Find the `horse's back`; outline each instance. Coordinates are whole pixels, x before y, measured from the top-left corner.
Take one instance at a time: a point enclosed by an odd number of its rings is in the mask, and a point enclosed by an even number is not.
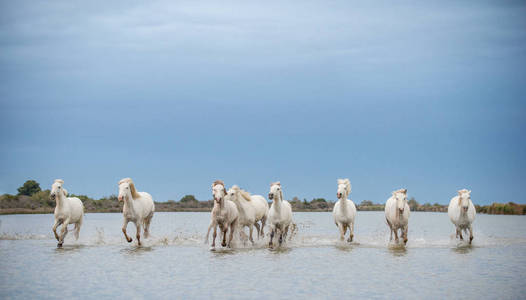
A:
[[[76,223],[82,221],[82,219],[84,212],[84,206],[82,202],[79,198],[75,197],[68,197],[67,199],[71,215],[71,223]]]
[[[141,200],[145,214],[145,218],[146,217],[150,215],[153,215],[155,208],[153,198],[149,193],[145,192],[138,192],[141,197]]]
[[[256,210],[256,219],[259,220],[266,216],[268,213],[269,208],[268,203],[264,197],[260,195],[252,195],[251,198],[251,202],[254,206]]]

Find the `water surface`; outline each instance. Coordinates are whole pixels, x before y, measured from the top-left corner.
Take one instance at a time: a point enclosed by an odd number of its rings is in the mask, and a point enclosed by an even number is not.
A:
[[[127,243],[121,233],[122,214],[86,214],[79,241],[69,235],[63,248],[58,249],[51,230],[53,215],[12,215],[0,216],[0,298],[56,298],[60,297],[115,298],[175,297],[179,298],[266,299],[272,297],[300,299],[305,297],[320,298],[355,297],[362,298],[415,298],[511,299],[524,298],[526,294],[526,218],[522,216],[477,215],[474,227],[474,240],[471,246],[454,239],[454,228],[445,213],[411,213],[409,229],[409,241],[406,247],[396,247],[388,244],[389,232],[382,212],[358,212],[356,223],[355,240],[352,244],[338,242],[338,232],[330,213],[293,213],[299,230],[282,249],[271,251],[267,249],[268,237],[253,246],[237,241],[235,250],[219,249],[213,253],[203,242],[209,222],[209,213],[156,213],[151,225],[152,237],[143,241],[142,247]],[[135,228],[130,224],[128,231],[135,237]]]

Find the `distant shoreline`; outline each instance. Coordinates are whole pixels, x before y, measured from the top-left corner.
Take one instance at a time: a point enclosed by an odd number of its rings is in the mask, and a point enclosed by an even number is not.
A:
[[[0,195],[0,215],[17,214],[53,214],[56,202],[50,198],[50,190],[42,190],[37,186],[35,191],[25,194],[14,195],[6,194]],[[192,195],[186,195],[178,201],[170,200],[163,202],[155,202],[155,210],[158,212],[210,212],[214,204],[214,200],[200,201]],[[122,212],[123,203],[119,201],[116,195],[109,196],[98,199],[94,199],[85,195],[79,195],[69,194],[68,197],[77,197],[83,202],[86,213],[118,213]],[[331,212],[336,202],[322,198],[315,198],[309,201],[306,199],[301,200],[297,196],[289,200],[294,212]],[[526,215],[526,204],[518,204],[511,202],[506,203],[495,203],[483,206],[475,205],[477,213],[492,214],[515,215]],[[427,202],[423,204],[419,203],[416,199],[412,198],[407,200],[411,211],[416,212],[420,211],[427,212],[447,212],[448,206],[437,203],[432,204]],[[384,205],[379,203],[374,203],[369,200],[364,200],[360,202],[354,202],[358,211],[384,211]]]
[[[19,215],[28,214],[26,215],[35,214],[54,214],[54,208],[45,208],[43,209],[0,209],[0,215]],[[212,210],[208,208],[176,208],[178,209],[166,210],[156,210],[156,212],[209,212]],[[85,213],[114,213],[118,214],[122,213],[122,210],[108,209],[106,210],[86,210]],[[297,209],[292,212],[332,212],[332,210],[322,209]],[[447,213],[447,211],[427,210],[418,210],[410,212],[426,212],[443,213]],[[525,215],[523,214],[513,214],[493,213],[479,212],[480,214],[497,215]],[[383,209],[358,209],[358,211],[383,211]]]

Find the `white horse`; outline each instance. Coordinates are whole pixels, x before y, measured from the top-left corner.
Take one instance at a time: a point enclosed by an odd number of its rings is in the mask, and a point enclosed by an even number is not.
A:
[[[407,200],[407,189],[400,189],[392,192],[392,196],[387,200],[385,207],[385,215],[387,223],[391,230],[390,235],[390,241],[392,240],[393,232],[394,234],[396,243],[400,242],[399,241],[398,236],[398,229],[400,229],[405,245],[408,239],[407,237],[408,229],[408,221],[410,213],[410,209]]]
[[[68,231],[67,226],[70,224],[75,224],[74,230],[75,238],[78,240],[80,228],[82,224],[84,213],[84,207],[82,201],[76,197],[67,197],[68,192],[63,187],[64,181],[60,179],[56,179],[52,185],[52,189],[50,195],[51,200],[56,200],[56,205],[54,213],[55,221],[54,220],[53,231],[58,243],[58,247],[62,247],[66,235]],[[62,225],[60,237],[57,233],[57,227]]]
[[[476,210],[471,200],[470,195],[471,191],[469,190],[463,189],[458,191],[458,195],[452,198],[448,207],[448,214],[452,222],[456,227],[456,237],[460,237],[461,240],[463,240],[462,231],[466,231],[469,230],[470,236],[469,243],[471,244],[473,237],[473,231],[472,224],[475,218]]]
[[[217,179],[212,185],[212,191],[214,199],[214,206],[211,213],[211,221],[205,239],[205,243],[208,243],[209,235],[211,228],[214,227],[212,247],[215,247],[215,242],[217,234],[217,226],[219,226],[223,236],[222,247],[226,246],[231,247],[231,244],[238,221],[238,210],[235,204],[231,201],[225,199],[226,191],[223,181]],[[230,234],[228,244],[226,243],[227,229],[230,229]]]
[[[251,195],[247,192],[241,189],[236,184],[227,192],[226,199],[227,199],[235,203],[239,212],[239,221],[238,223],[242,228],[246,226],[249,227],[249,238],[252,243],[254,243],[252,236],[253,234],[253,226],[256,227],[258,237],[263,236],[263,228],[265,225],[268,213],[268,203],[262,196],[256,195]],[[261,221],[261,228],[258,222]]]
[[[288,232],[289,227],[292,222],[292,211],[291,206],[289,202],[283,199],[283,195],[282,188],[280,182],[276,182],[271,184],[269,195],[269,199],[273,201],[270,208],[268,216],[269,225],[271,230],[270,237],[269,247],[273,247],[273,238],[275,234],[279,231],[279,246],[285,240]]]
[[[352,242],[354,235],[354,224],[356,213],[356,209],[355,205],[351,200],[347,199],[351,191],[351,184],[349,179],[338,179],[337,184],[338,182],[337,196],[338,200],[333,209],[333,215],[336,226],[339,228],[340,234],[340,240],[343,241],[348,227],[350,231],[348,242]]]
[[[267,200],[262,196],[260,195],[250,195],[250,203],[254,206],[256,214],[256,221],[255,226],[258,232],[258,238],[264,236],[264,228],[268,217],[269,207]],[[261,222],[261,223],[260,227],[257,222]]]
[[[132,243],[132,238],[128,236],[126,231],[127,225],[131,220],[136,226],[136,236],[139,247],[141,245],[140,236],[141,227],[144,227],[144,235],[147,239],[149,235],[149,226],[154,213],[154,202],[151,195],[145,192],[137,192],[134,184],[131,178],[125,178],[119,181],[119,191],[118,200],[124,202],[123,211],[124,220],[122,230],[127,241]]]

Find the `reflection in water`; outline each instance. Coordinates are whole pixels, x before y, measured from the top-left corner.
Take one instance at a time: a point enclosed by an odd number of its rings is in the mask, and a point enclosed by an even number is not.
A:
[[[133,247],[126,248],[121,250],[120,252],[129,255],[142,255],[142,254],[150,252],[154,250],[154,248],[150,246],[131,246]]]
[[[55,253],[59,254],[63,254],[68,253],[77,252],[81,249],[85,247],[84,245],[64,245],[61,247],[57,247],[54,249]]]
[[[354,248],[354,247],[359,245],[359,243],[354,243],[356,242],[351,243],[345,242],[336,242],[335,247],[337,249],[346,252],[351,252]]]
[[[405,256],[407,253],[407,249],[405,245],[403,244],[390,244],[388,247],[389,251],[393,256],[398,257]]]
[[[465,254],[469,253],[473,251],[475,247],[472,246],[472,245],[465,243],[467,244],[461,244],[457,245],[457,247],[452,248],[453,251],[459,254]]]

